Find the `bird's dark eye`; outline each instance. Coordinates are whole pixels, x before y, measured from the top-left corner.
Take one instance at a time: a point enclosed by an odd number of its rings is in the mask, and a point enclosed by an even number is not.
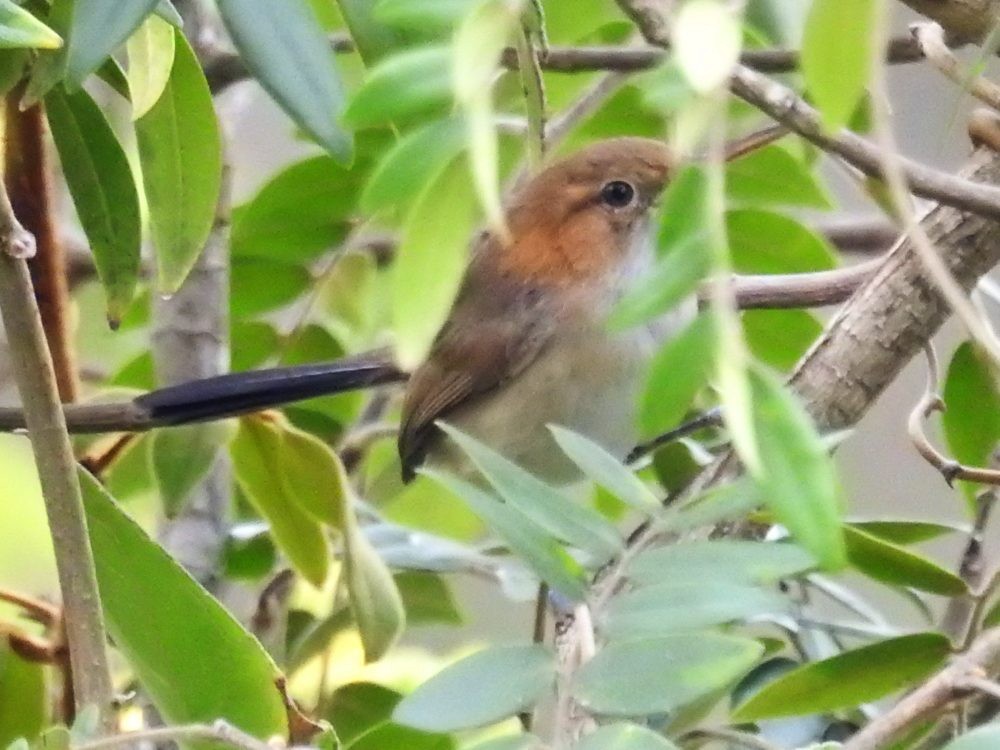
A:
[[[601,199],[607,205],[616,208],[621,208],[630,204],[633,200],[635,196],[635,189],[628,183],[620,180],[617,180],[606,183],[601,190]]]

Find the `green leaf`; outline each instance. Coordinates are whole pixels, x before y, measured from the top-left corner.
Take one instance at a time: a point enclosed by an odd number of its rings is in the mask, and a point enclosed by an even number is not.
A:
[[[241,488],[256,509],[269,523],[275,543],[285,554],[294,568],[315,586],[320,587],[328,574],[330,554],[324,533],[318,522],[306,513],[295,499],[289,496],[282,481],[282,473],[280,461],[282,435],[278,426],[263,417],[244,417],[239,420],[239,427],[230,447],[235,477]]]
[[[634,558],[628,570],[630,579],[641,584],[657,584],[663,582],[663,573],[668,570],[680,580],[693,581],[714,580],[737,584],[768,584],[799,575],[814,568],[816,560],[799,546],[791,543],[758,542],[735,540],[714,540],[710,541],[694,541],[643,551]]]
[[[948,367],[942,395],[947,407],[942,416],[943,431],[949,451],[956,460],[963,464],[971,466],[988,466],[993,452],[1000,444],[1000,386],[986,359],[978,353],[971,342],[966,341],[957,348]],[[976,485],[962,483],[971,499]]]
[[[385,564],[360,530],[352,512],[345,513],[343,533],[345,572],[352,612],[358,627],[367,662],[377,661],[388,652],[402,634],[405,624],[405,612],[402,600],[391,573]]]
[[[545,747],[539,738],[530,734],[518,734],[490,739],[476,744],[469,747],[465,750],[545,750]]]
[[[161,97],[170,79],[175,55],[175,38],[173,28],[169,23],[155,16],[149,16],[128,39],[126,47],[128,56],[128,87],[133,105],[132,112],[133,119],[139,119],[149,111]]]
[[[138,277],[140,258],[141,228],[139,201],[135,183],[126,155],[104,115],[86,91],[67,94],[61,87],[52,90],[46,98],[47,116],[66,180],[81,224],[90,244],[99,276],[106,295],[108,320],[114,328],[132,299]]]
[[[756,150],[728,164],[726,170],[726,192],[730,201],[754,204],[768,204],[817,208],[832,208],[830,196],[808,165],[795,157],[788,149],[776,144],[772,144]]]
[[[417,28],[431,30],[445,30],[453,28],[471,9],[480,0],[377,0],[374,10],[374,17],[385,24],[404,29]]]
[[[723,520],[743,516],[764,503],[764,496],[759,485],[746,476],[735,481],[714,487],[694,501],[681,508],[675,515],[667,515],[663,522],[665,527],[677,532],[709,526]]]
[[[156,251],[158,287],[162,293],[172,293],[180,287],[200,253],[212,229],[221,187],[222,173],[221,141],[211,96],[203,73],[193,51],[180,30],[173,29],[175,52],[169,80],[159,99],[135,124],[138,147],[149,210],[151,234]]]
[[[29,662],[15,652],[4,642],[0,647],[0,746],[5,748],[19,737],[34,740],[49,721],[50,705],[45,666],[37,662]]]
[[[411,625],[428,624],[461,625],[464,619],[450,587],[444,578],[434,573],[413,570],[397,573],[394,577],[405,608],[407,620]]]
[[[610,643],[578,671],[574,694],[589,710],[605,714],[630,716],[671,711],[730,685],[752,666],[763,653],[763,646],[755,640],[712,633],[682,633],[656,638]]]
[[[298,125],[327,150],[336,161],[346,164],[352,160],[352,136],[337,122],[344,103],[344,92],[327,39],[310,6],[305,0],[285,0],[280,3],[257,0],[219,0],[218,6],[226,27],[244,62],[264,88]]]
[[[35,105],[58,83],[65,77],[68,48],[64,45],[55,50],[39,50],[30,69],[30,74],[26,88],[19,104],[22,110]],[[46,22],[53,31],[65,39],[68,36],[73,19],[75,0],[53,0]]]
[[[848,526],[862,532],[896,545],[906,545],[915,544],[931,540],[947,534],[962,532],[968,532],[959,526],[933,522],[891,519],[885,520],[852,521]]]
[[[546,647],[537,644],[524,646],[495,646],[482,650],[447,667],[403,699],[392,714],[396,722],[419,729],[434,731],[451,731],[482,726],[506,718],[531,705],[554,682],[554,657]]]
[[[419,472],[426,475],[462,499],[510,548],[521,559],[527,564],[554,590],[574,600],[582,600],[586,590],[586,580],[585,571],[555,540],[545,534],[533,523],[499,499],[460,479],[428,469],[423,469]]]
[[[121,510],[90,474],[79,472],[101,595],[110,636],[165,719],[174,725],[225,720],[257,737],[288,736],[285,706],[275,684],[280,672],[259,643]]]
[[[481,442],[450,425],[441,423],[441,428],[466,454],[504,500],[551,535],[604,559],[616,554],[622,548],[622,540],[615,528],[593,509],[573,502],[570,498],[532,475]]]
[[[968,587],[960,577],[928,559],[908,550],[846,524],[844,531],[848,560],[852,566],[872,578],[890,585],[911,587],[919,590],[946,596],[955,596],[967,593]]]
[[[575,746],[575,750],[677,750],[677,746],[659,734],[645,727],[631,723],[617,723],[603,726],[583,737]]]
[[[711,371],[715,342],[712,316],[703,314],[698,316],[683,330],[668,340],[652,360],[640,407],[642,434],[647,437],[651,437],[677,425],[686,414],[697,393],[707,385]]]
[[[8,51],[0,55],[0,95],[5,95],[13,89],[22,79],[25,73],[27,64],[30,58],[30,54],[26,49]]]
[[[159,489],[163,510],[168,518],[175,517],[184,507],[191,492],[207,474],[215,463],[220,447],[233,435],[228,423],[220,422],[176,427],[154,431],[150,445],[151,468]]]
[[[785,310],[754,309],[743,311],[741,315],[744,337],[750,350],[761,362],[784,372],[791,371],[823,330],[823,326],[815,316],[804,310]]]
[[[328,707],[326,717],[332,724],[345,747],[349,747],[355,739],[377,726],[388,721],[394,708],[403,696],[394,690],[373,682],[352,682],[336,689],[325,703]]]
[[[734,267],[739,273],[793,273],[831,269],[836,266],[835,252],[825,239],[796,219],[775,212],[757,209],[738,209],[728,211],[726,215],[727,234]]]
[[[478,217],[475,200],[462,160],[457,160],[434,180],[428,183],[411,209],[402,230],[402,237],[393,271],[392,318],[399,361],[403,367],[412,367],[422,361],[430,345],[447,316],[463,275],[467,258],[467,244]]]
[[[349,510],[351,491],[346,472],[339,457],[327,444],[309,433],[293,428],[282,430],[278,463],[282,468],[281,474],[286,493],[309,515],[316,520],[334,528],[342,529],[345,523],[344,519]]]
[[[62,46],[63,41],[60,35],[40,21],[28,11],[20,7],[10,0],[0,0],[0,49],[32,48],[41,49],[55,49]]]
[[[1000,726],[981,726],[961,736],[944,746],[943,750],[994,750],[1000,746]]]
[[[661,506],[659,499],[635,474],[601,446],[588,438],[565,428],[550,425],[549,427],[561,449],[590,479],[610,492],[619,499],[640,510],[656,512]]]
[[[767,503],[777,518],[808,551],[827,569],[835,569],[844,565],[846,552],[840,519],[839,488],[833,464],[803,407],[780,381],[762,370],[752,370],[750,376],[753,398],[753,415],[763,474],[758,477]]]
[[[661,569],[660,581],[664,579],[663,570],[668,570],[682,582],[645,586],[618,596],[608,614],[605,628],[607,637],[616,640],[657,637],[671,632],[697,630],[767,614],[788,612],[790,605],[788,598],[778,592],[730,582],[722,578],[716,570],[701,579],[689,578],[671,568]]]
[[[303,266],[251,258],[234,258],[231,271],[230,312],[233,319],[247,318],[282,307],[293,301],[312,284],[313,279],[309,271]]]
[[[822,115],[824,123],[829,130],[835,130],[847,122],[861,99],[868,84],[875,58],[877,33],[877,3],[873,0],[813,0],[804,31],[801,58],[801,67],[807,89]]]
[[[174,26],[178,28],[183,28],[183,19],[170,0],[159,0],[154,11],[156,15]]]
[[[942,666],[950,652],[950,643],[947,637],[939,633],[921,633],[887,640],[801,666],[767,684],[734,712],[733,719],[739,722],[820,713],[853,707],[876,700],[913,685]]]
[[[360,128],[398,121],[429,112],[448,104],[452,98],[451,55],[447,47],[433,46],[403,51],[388,58],[370,71],[361,87],[352,96],[344,113],[343,120],[349,127]]]
[[[158,0],[78,0],[75,6],[71,28],[68,36],[66,68],[68,85],[80,85],[86,77],[95,71],[112,52],[122,45],[157,5]]]
[[[363,62],[367,65],[373,64],[388,54],[405,45],[412,44],[415,38],[419,39],[422,35],[423,25],[419,25],[413,34],[403,33],[383,23],[375,11],[375,0],[337,0],[337,5]]]
[[[435,120],[409,132],[387,151],[373,171],[361,196],[360,203],[363,210],[370,214],[391,209],[402,210],[421,194],[455,158],[461,151],[463,143],[464,125],[459,119]],[[463,245],[468,239],[467,235],[463,240]]]

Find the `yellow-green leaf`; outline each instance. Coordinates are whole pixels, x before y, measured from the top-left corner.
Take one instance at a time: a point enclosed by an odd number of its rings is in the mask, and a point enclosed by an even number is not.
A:
[[[40,21],[26,9],[20,7],[10,0],[0,0],[0,49],[28,48],[47,49],[53,49],[61,47],[63,43],[62,38],[57,33]]]
[[[175,38],[173,28],[168,22],[156,16],[150,16],[129,38],[126,46],[128,57],[128,86],[132,102],[132,116],[134,120],[142,117],[153,107],[163,93],[170,79],[175,53]]]

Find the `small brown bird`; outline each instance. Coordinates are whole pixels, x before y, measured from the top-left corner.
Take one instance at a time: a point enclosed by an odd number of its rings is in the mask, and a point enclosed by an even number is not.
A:
[[[445,419],[535,474],[556,482],[573,479],[576,470],[556,445],[546,425],[557,424],[584,434],[622,458],[635,443],[635,407],[646,368],[657,347],[693,314],[693,302],[643,327],[614,332],[606,326],[609,313],[634,280],[649,269],[655,259],[649,210],[671,175],[672,161],[664,143],[643,138],[622,138],[596,143],[546,168],[515,193],[505,210],[510,236],[506,243],[490,231],[479,234],[457,299],[425,362],[411,375],[406,394],[398,447],[406,481],[424,461],[462,473],[470,471],[457,448],[449,443],[434,422]]]

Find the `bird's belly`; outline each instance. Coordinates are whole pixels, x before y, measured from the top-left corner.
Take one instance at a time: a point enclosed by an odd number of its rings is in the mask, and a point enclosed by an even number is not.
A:
[[[448,417],[449,421],[538,476],[556,483],[569,482],[579,477],[579,470],[568,460],[555,443],[548,428],[549,423],[566,427],[592,439],[622,459],[636,443],[636,407],[652,355],[656,351],[662,331],[652,328],[639,328],[624,332],[610,333],[602,326],[562,333],[520,374],[491,393]],[[471,468],[453,447],[440,443],[429,459],[462,474],[471,474]]]

